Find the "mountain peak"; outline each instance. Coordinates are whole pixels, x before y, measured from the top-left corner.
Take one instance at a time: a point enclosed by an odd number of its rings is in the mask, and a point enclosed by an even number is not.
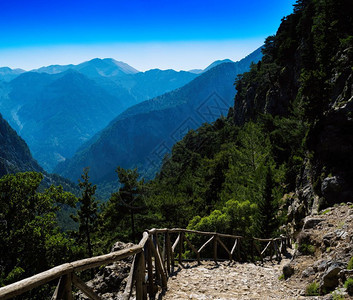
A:
[[[231,60],[229,59],[225,59],[223,60],[219,60],[215,61],[202,71],[205,72],[223,63],[235,63]]]

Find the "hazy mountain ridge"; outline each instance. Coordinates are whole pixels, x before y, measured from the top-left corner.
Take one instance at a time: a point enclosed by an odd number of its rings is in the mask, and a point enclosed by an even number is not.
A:
[[[5,81],[9,81],[15,78],[26,71],[23,70],[21,69],[12,69],[8,67],[0,67],[0,82],[1,80]]]
[[[56,165],[59,160],[72,155],[79,146],[99,130],[106,126],[110,120],[127,107],[116,97],[112,96],[94,82],[82,74],[72,70],[54,75],[31,72],[25,73],[5,85],[9,93],[2,93],[0,100],[0,107],[4,116],[19,134],[25,139],[39,163],[49,170]]]
[[[165,153],[169,152],[173,144],[182,138],[189,129],[195,129],[205,122],[212,122],[222,114],[226,115],[233,102],[234,94],[234,82],[237,75],[248,70],[250,63],[261,57],[261,49],[257,49],[255,53],[236,63],[223,63],[202,74],[181,88],[133,106],[114,119],[108,126],[80,148],[73,158],[58,165],[55,171],[67,178],[77,179],[83,167],[89,166],[92,180],[98,182],[114,180],[116,176],[114,172],[118,165],[126,168],[139,167],[141,172],[147,177],[153,176],[157,170]],[[161,155],[158,150],[163,151]]]
[[[97,59],[79,65],[78,70],[74,70],[73,65],[47,67],[35,72],[24,72],[9,82],[0,82],[0,108],[5,118],[11,125],[27,142],[34,156],[42,166],[49,171],[60,161],[72,156],[79,146],[108,124],[115,117],[126,108],[143,100],[150,95],[155,95],[185,84],[197,76],[186,72],[152,70],[147,72],[141,73],[126,64],[109,59]],[[118,81],[123,78],[130,86],[126,87],[123,82]],[[137,74],[137,80],[132,76]]]

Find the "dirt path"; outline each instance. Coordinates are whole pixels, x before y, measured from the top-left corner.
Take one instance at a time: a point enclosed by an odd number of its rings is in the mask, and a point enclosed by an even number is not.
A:
[[[282,272],[282,266],[290,261],[286,259],[279,264],[275,263],[267,263],[263,266],[257,265],[250,263],[236,263],[224,262],[217,264],[213,262],[202,262],[201,267],[194,263],[184,265],[185,268],[179,268],[175,275],[169,278],[168,283],[168,290],[162,300],[190,299],[287,299],[306,299],[306,297],[300,296],[302,290],[293,289],[284,282],[278,279]],[[311,299],[316,299],[312,296]]]

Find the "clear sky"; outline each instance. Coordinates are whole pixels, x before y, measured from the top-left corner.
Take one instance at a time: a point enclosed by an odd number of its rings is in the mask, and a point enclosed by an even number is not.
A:
[[[183,69],[204,68],[214,60],[228,58],[236,61],[258,48],[267,36],[275,34],[282,18],[292,12],[292,6],[296,0],[171,0],[23,0],[0,0],[0,66],[29,69],[52,64],[60,64],[77,63],[97,57],[111,57],[125,62],[142,71],[151,68],[172,68],[178,70]]]

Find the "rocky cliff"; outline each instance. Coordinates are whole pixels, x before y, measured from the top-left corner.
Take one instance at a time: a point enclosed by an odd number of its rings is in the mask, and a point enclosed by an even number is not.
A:
[[[297,1],[293,14],[284,18],[276,35],[266,39],[263,60],[238,79],[237,92],[232,116],[236,125],[241,125],[249,120],[253,120],[264,114],[289,117],[301,122],[307,129],[304,145],[306,154],[300,171],[297,175],[295,193],[289,197],[289,221],[293,221],[295,229],[300,229],[304,217],[308,214],[317,212],[318,206],[322,208],[332,205],[338,201],[350,201],[353,196],[353,134],[353,24],[352,16],[353,7],[349,1],[326,1]]]

